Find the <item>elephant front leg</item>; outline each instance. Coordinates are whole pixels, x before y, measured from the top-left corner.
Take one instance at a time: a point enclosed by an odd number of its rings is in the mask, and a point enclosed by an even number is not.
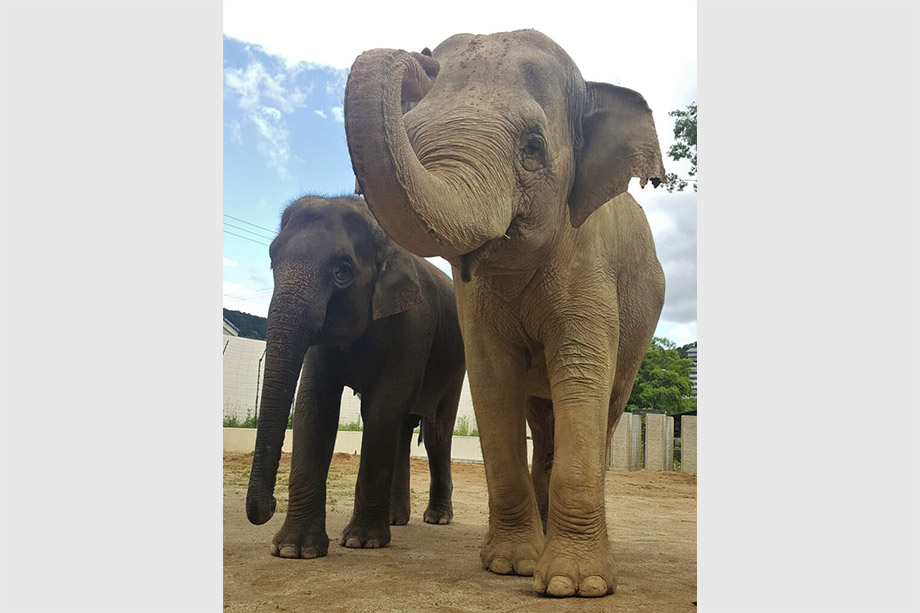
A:
[[[361,450],[361,458],[355,493],[354,511],[351,520],[340,535],[339,544],[349,548],[379,548],[387,546],[390,541],[390,496],[401,431],[406,413],[403,400],[397,403],[380,400],[369,400],[366,393],[362,408],[365,424]]]
[[[292,467],[289,479],[289,495],[288,508],[284,524],[272,541],[271,551],[273,555],[285,558],[315,558],[327,555],[329,542],[325,521],[326,482],[337,433],[342,386],[329,385],[329,376],[320,372],[324,367],[307,358],[294,415]]]
[[[532,575],[543,548],[544,536],[527,462],[523,374],[523,362],[508,354],[505,348],[489,343],[489,338],[467,343],[470,388],[479,431],[489,495],[489,526],[480,555],[482,567],[499,574]]]
[[[537,592],[558,597],[574,596],[597,597],[612,593],[616,586],[616,565],[610,549],[606,525],[604,492],[606,429],[610,391],[610,360],[592,348],[569,345],[564,350],[555,370],[550,372],[553,401],[555,443],[554,460],[549,485],[549,505],[546,528],[546,545],[534,574],[534,587]]]

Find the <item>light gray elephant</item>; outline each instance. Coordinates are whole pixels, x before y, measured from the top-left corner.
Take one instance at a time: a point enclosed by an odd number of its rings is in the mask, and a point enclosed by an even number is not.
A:
[[[533,575],[535,591],[554,596],[604,596],[616,588],[616,569],[606,529],[604,487],[606,442],[621,415],[663,306],[664,280],[645,214],[626,190],[631,176],[657,185],[665,176],[651,110],[639,93],[609,84],[586,82],[566,52],[540,32],[529,30],[481,36],[458,34],[422,54],[378,49],[363,53],[353,64],[346,87],[345,126],[353,167],[369,207],[387,233],[398,243],[418,255],[446,257],[462,282],[455,287],[473,402],[480,434],[489,492],[490,525],[481,550],[482,566],[500,574]],[[526,458],[525,419],[531,424],[535,448],[531,476]]]

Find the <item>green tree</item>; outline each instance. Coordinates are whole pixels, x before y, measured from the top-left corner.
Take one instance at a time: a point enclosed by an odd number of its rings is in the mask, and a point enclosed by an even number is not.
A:
[[[689,397],[693,388],[689,377],[692,360],[680,357],[675,343],[666,338],[655,337],[649,347],[643,359],[630,397],[627,403],[627,409],[660,409],[670,414],[696,409],[695,399]]]
[[[688,358],[688,353],[689,349],[697,347],[697,341],[692,342],[681,347],[677,348],[678,353],[681,358]]]
[[[674,129],[674,137],[676,142],[669,148],[667,155],[676,162],[685,159],[689,160],[691,167],[688,174],[691,179],[684,179],[674,173],[667,173],[665,184],[668,192],[683,191],[687,186],[689,181],[693,181],[693,189],[697,192],[697,183],[695,178],[697,173],[697,104],[693,102],[687,106],[686,110],[679,110],[671,111],[668,115],[677,118]]]

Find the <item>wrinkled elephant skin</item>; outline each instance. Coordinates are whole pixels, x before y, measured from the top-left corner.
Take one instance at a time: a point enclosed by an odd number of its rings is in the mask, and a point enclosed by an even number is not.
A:
[[[663,305],[664,280],[647,220],[640,206],[626,191],[632,176],[657,186],[665,175],[652,113],[640,93],[608,84],[585,81],[569,56],[551,40],[533,29],[485,36],[458,34],[422,54],[380,48],[363,53],[354,63],[346,86],[345,123],[350,154],[360,190],[381,226],[398,243],[417,254],[443,256],[453,265],[457,303],[490,497],[490,525],[481,550],[481,564],[495,573],[533,576],[535,591],[551,596],[604,596],[616,588],[616,570],[607,535],[603,492],[606,442],[622,413]],[[531,424],[535,450],[531,475],[526,458],[525,423]]]

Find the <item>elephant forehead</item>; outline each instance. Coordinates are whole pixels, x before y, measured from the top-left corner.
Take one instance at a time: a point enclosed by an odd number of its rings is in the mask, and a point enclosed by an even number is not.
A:
[[[463,80],[469,85],[490,85],[503,86],[519,91],[523,88],[528,90],[545,91],[554,86],[557,91],[566,86],[558,81],[560,77],[580,75],[574,63],[565,51],[546,36],[533,29],[485,35],[458,35],[447,40],[434,51],[433,55],[442,66],[438,79]]]

